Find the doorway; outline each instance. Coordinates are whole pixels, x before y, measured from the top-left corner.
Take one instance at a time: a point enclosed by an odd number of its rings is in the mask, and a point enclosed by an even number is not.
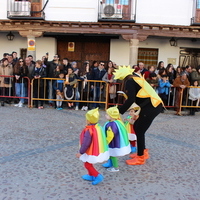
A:
[[[191,67],[196,68],[199,64],[200,66],[200,49],[198,48],[180,48],[179,65],[179,66],[184,67],[188,65],[193,66]]]

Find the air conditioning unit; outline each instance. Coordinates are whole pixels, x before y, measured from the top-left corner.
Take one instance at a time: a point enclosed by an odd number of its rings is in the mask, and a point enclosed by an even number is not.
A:
[[[110,18],[121,19],[122,17],[122,8],[123,6],[119,4],[102,4],[102,7],[101,18],[108,18],[106,19]]]
[[[30,2],[26,2],[22,1],[23,2],[17,1],[19,2],[13,2],[13,5],[12,3],[9,15],[12,16],[31,16],[31,12],[30,14],[31,8],[31,4]]]

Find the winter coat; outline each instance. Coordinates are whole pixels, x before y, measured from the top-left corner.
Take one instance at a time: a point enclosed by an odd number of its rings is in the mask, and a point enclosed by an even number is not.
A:
[[[1,63],[0,68],[0,75],[11,76],[13,75],[13,70],[12,66],[8,64],[7,66],[3,66]],[[10,82],[11,83],[7,84],[4,83],[5,77],[0,77],[0,87],[4,87],[8,88],[12,87],[12,79],[14,78],[10,78]]]

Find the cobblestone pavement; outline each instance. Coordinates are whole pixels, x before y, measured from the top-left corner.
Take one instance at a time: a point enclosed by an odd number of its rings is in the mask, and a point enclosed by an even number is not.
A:
[[[85,124],[84,111],[66,110],[59,111],[49,108],[44,110],[24,108],[16,108],[8,105],[4,107],[0,107],[0,116],[1,120],[0,131],[0,200],[124,200],[200,200],[200,163],[199,159],[200,153],[200,133],[199,129],[200,113],[195,116],[177,116],[168,113],[160,114],[154,121],[146,135],[147,146],[150,152],[150,156],[145,165],[137,166],[129,166],[124,163],[129,156],[119,157],[120,171],[116,173],[111,173],[105,170],[99,163],[94,166],[104,175],[104,181],[98,185],[94,186],[89,182],[82,180],[81,176],[87,173],[82,164],[75,156],[78,150],[79,135]],[[102,126],[105,122],[104,111],[100,111],[101,116],[100,123]]]

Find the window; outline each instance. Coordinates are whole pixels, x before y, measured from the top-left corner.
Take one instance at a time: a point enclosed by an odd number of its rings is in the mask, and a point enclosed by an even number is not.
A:
[[[200,0],[197,0],[197,9],[200,9]]]
[[[112,0],[106,0],[106,4],[116,4],[114,3],[118,4],[118,3],[122,5],[129,5],[129,0],[116,0],[118,1]]]
[[[115,0],[106,0],[106,4],[114,4]]]
[[[129,4],[128,0],[120,0],[120,4],[123,5],[129,5]]]
[[[158,49],[148,48],[139,48],[138,51],[138,63],[141,62],[142,62],[147,66],[148,66],[152,65],[157,66],[158,60]]]

